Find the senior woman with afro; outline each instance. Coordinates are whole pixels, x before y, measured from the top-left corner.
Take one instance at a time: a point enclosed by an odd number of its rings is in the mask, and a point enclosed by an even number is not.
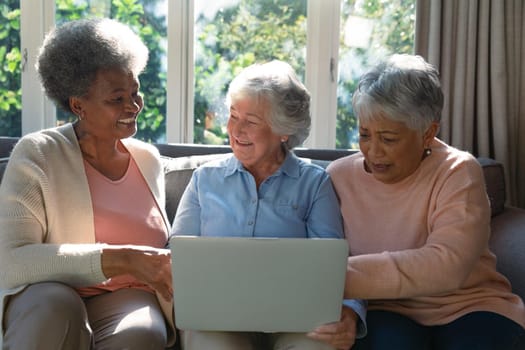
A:
[[[311,238],[319,237],[343,238],[342,221],[336,196],[328,174],[321,167],[307,163],[294,155],[290,150],[305,141],[310,129],[310,95],[289,64],[281,61],[272,61],[264,64],[254,64],[244,69],[230,84],[226,100],[230,114],[227,125],[229,140],[233,153],[225,158],[209,162],[194,171],[192,178],[181,199],[172,228],[172,234],[206,236],[270,237]],[[311,338],[311,334],[287,333],[213,332],[187,330],[182,332],[183,349],[214,350],[287,349],[317,350],[332,349],[347,349],[353,344],[355,337],[364,334],[364,304],[357,300],[346,300],[340,321],[327,325],[316,333],[317,339]]]
[[[158,152],[155,147],[131,138],[137,130],[137,118],[143,107],[138,78],[148,59],[148,51],[138,36],[128,27],[110,19],[84,19],[67,23],[53,30],[46,36],[37,60],[37,69],[46,93],[58,106],[78,117],[75,122],[29,134],[21,138],[13,150],[0,189],[0,311],[3,317],[0,345],[3,349],[164,349],[171,334],[171,276],[169,251],[165,250],[169,228],[164,209],[163,173]]]
[[[328,169],[339,197],[345,232],[350,248],[345,296],[368,299],[367,336],[356,343],[355,349],[451,350],[456,349],[524,349],[517,344],[524,333],[525,311],[522,300],[511,292],[509,281],[496,270],[496,258],[488,249],[490,230],[490,209],[481,167],[472,155],[447,145],[436,137],[438,131],[444,99],[437,70],[421,57],[412,55],[394,55],[363,76],[353,98],[353,107],[359,121],[359,153],[332,162]]]

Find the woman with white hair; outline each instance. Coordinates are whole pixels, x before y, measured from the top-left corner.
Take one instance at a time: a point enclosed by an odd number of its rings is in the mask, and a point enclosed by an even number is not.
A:
[[[290,65],[281,61],[273,61],[263,64],[255,64],[244,69],[230,84],[227,99],[230,114],[227,126],[230,145],[234,153],[223,159],[206,163],[194,171],[193,176],[181,199],[174,221],[171,233],[182,235],[256,237],[323,238],[343,238],[342,223],[337,200],[330,178],[323,168],[306,162],[295,156],[291,150],[305,141],[310,129],[310,94],[296,76]],[[327,338],[315,339],[308,334],[290,333],[211,332],[188,330],[181,332],[184,349],[213,350],[286,349],[295,348],[305,350],[348,349],[353,344],[355,337],[364,335],[364,304],[355,300],[347,300],[343,309],[341,321],[327,326],[322,333]]]

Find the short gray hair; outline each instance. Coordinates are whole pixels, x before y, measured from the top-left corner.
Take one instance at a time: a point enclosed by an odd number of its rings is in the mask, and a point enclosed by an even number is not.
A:
[[[306,88],[299,80],[294,70],[289,64],[282,61],[275,60],[262,64],[254,64],[244,69],[230,83],[226,99],[228,110],[235,101],[248,97],[256,99],[263,99],[269,103],[270,109],[268,119],[273,132],[282,135],[288,135],[288,140],[284,143],[289,150],[302,144],[309,134],[311,125],[310,106],[310,94]]]
[[[98,71],[102,69],[122,69],[138,76],[145,67],[148,59],[148,50],[140,38],[127,26],[114,20],[105,18],[90,18],[71,21],[53,29],[46,36],[38,54],[36,68],[46,95],[65,111],[72,112],[69,105],[69,98],[73,96],[78,97],[85,95],[92,84]]]
[[[407,127],[422,133],[434,122],[440,123],[444,99],[437,69],[432,65],[426,62],[421,56],[404,54],[396,54],[377,65],[361,77],[358,87],[353,97],[353,108],[359,120],[365,120],[380,117],[384,117],[391,120],[404,123]]]

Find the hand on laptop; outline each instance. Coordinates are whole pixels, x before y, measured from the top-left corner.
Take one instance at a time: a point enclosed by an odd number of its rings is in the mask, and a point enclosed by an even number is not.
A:
[[[348,350],[353,346],[356,336],[356,326],[358,318],[357,314],[350,308],[346,306],[343,306],[340,320],[341,321],[323,325],[308,333],[308,337],[327,343],[339,350]]]
[[[148,285],[159,293],[166,301],[171,301],[173,293],[172,286],[171,263],[171,254],[169,249],[163,249],[141,246],[133,246],[108,246],[102,250],[102,266],[105,276],[109,278],[118,275],[129,274]]]

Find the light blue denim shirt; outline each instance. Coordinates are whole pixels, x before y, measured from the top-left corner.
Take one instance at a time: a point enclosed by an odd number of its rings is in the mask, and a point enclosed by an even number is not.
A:
[[[261,184],[258,191],[253,177],[233,155],[224,159],[207,163],[194,171],[192,178],[180,201],[172,229],[173,234],[212,236],[279,237],[303,238],[307,237],[344,238],[341,216],[337,198],[328,174],[320,167],[304,162],[289,152],[281,167]]]
[[[183,235],[259,237],[324,238],[344,238],[342,222],[338,201],[329,176],[323,168],[306,162],[289,152],[280,168],[273,174],[262,182],[258,190],[254,178],[233,155],[222,159],[206,163],[194,171],[191,180],[181,198],[170,234]],[[365,304],[360,301],[349,300],[344,303],[355,310],[364,322],[366,313]],[[359,322],[359,337],[365,332],[363,322]]]

